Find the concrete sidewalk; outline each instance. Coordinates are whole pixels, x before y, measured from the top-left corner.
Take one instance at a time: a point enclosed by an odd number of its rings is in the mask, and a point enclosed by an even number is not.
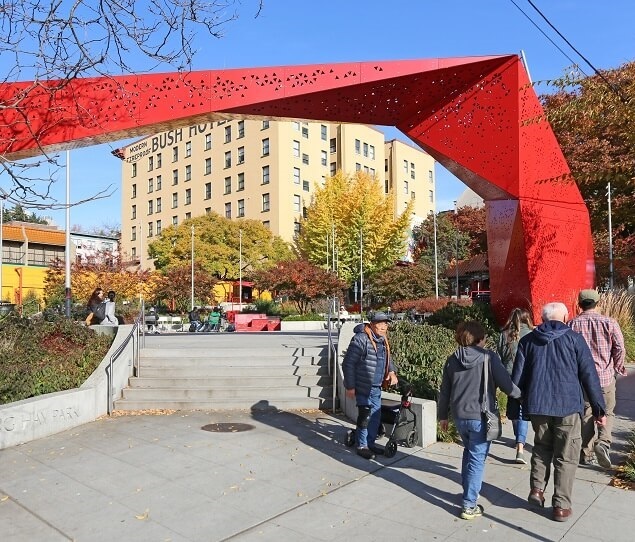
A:
[[[184,412],[104,418],[73,430],[0,452],[0,539],[9,542],[57,541],[186,541],[255,540],[270,541],[383,540],[447,540],[632,541],[635,527],[635,492],[609,487],[610,476],[602,470],[579,468],[574,493],[574,516],[567,524],[551,521],[549,508],[534,510],[527,506],[529,467],[514,464],[511,423],[505,426],[503,443],[494,443],[487,464],[480,503],[485,506],[485,516],[472,521],[459,520],[461,446],[439,443],[425,448],[400,448],[395,458],[364,461],[342,443],[350,422],[321,412],[251,411]],[[617,459],[635,419],[635,369],[618,383]]]

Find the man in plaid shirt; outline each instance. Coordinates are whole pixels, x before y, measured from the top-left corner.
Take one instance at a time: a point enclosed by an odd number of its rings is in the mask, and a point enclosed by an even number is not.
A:
[[[609,452],[612,439],[611,435],[614,418],[614,410],[616,403],[616,375],[626,375],[626,370],[624,366],[625,350],[623,335],[617,321],[601,314],[595,308],[600,298],[599,294],[596,290],[586,289],[579,292],[578,303],[583,312],[578,316],[569,322],[570,327],[575,331],[583,335],[590,349],[594,359],[606,405],[606,424],[598,427],[598,434],[596,440],[595,427],[589,403],[585,401],[585,410],[582,422],[582,445],[580,463],[586,465],[595,465],[599,462],[602,467],[609,469],[612,465]]]

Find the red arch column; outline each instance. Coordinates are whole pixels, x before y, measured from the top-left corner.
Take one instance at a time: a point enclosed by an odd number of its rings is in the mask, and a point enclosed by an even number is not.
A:
[[[49,152],[138,136],[214,120],[241,117],[290,118],[396,126],[486,200],[488,222],[488,254],[493,305],[500,319],[515,305],[531,305],[536,315],[545,302],[559,300],[574,308],[576,290],[593,286],[594,268],[589,215],[549,124],[542,117],[542,109],[517,55],[504,56],[290,66],[82,79],[63,85],[58,82],[0,84],[0,155],[7,161]]]

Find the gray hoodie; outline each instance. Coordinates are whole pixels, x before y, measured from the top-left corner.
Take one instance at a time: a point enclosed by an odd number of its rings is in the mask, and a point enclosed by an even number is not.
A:
[[[485,355],[489,354],[488,385],[489,406],[494,407],[496,388],[500,388],[503,392],[511,397],[520,398],[520,389],[513,384],[498,355],[492,351],[478,346],[458,347],[448,359],[444,367],[438,402],[438,419],[448,419],[450,411],[454,419],[460,418],[467,419],[481,419],[481,399],[483,391],[483,371]]]

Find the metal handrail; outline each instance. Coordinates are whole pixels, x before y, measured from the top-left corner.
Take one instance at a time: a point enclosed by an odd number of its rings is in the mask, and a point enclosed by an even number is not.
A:
[[[109,363],[106,368],[107,380],[107,401],[107,412],[110,417],[114,408],[113,391],[113,365],[125,350],[131,339],[133,342],[133,372],[137,377],[139,368],[138,363],[140,353],[139,334],[141,318],[137,318],[132,329],[126,338],[110,357]]]
[[[329,305],[327,321],[328,350],[327,363],[329,376],[332,376],[333,381],[332,386],[332,409],[334,413],[336,410],[337,382],[337,350],[334,343],[332,329],[333,323],[331,310],[333,309],[335,315],[339,315],[339,298],[333,298],[332,303],[329,299]],[[339,330],[340,325],[339,316],[336,320],[336,324]]]

